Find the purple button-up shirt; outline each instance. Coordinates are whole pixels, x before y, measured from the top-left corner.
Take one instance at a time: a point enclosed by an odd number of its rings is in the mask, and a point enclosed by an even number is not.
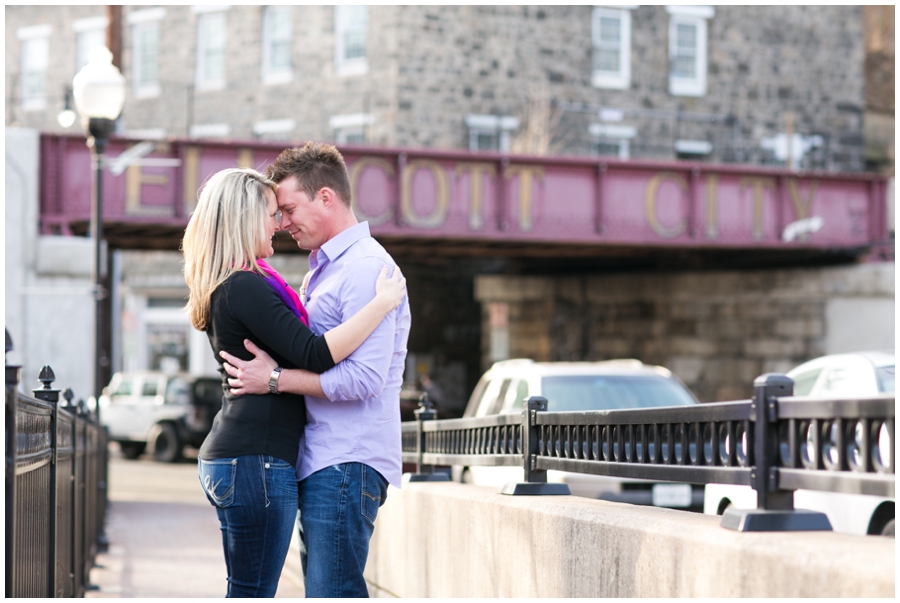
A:
[[[327,399],[305,396],[308,422],[301,440],[296,467],[298,481],[326,467],[348,462],[360,462],[374,468],[393,486],[400,487],[402,470],[399,398],[405,364],[410,321],[408,298],[404,297],[401,305],[390,313],[360,347],[345,360],[321,375],[321,385]],[[310,265],[313,273],[308,283],[306,305],[312,330],[319,335],[347,320],[374,297],[376,280],[382,265],[394,266],[393,258],[370,235],[368,224],[363,222],[345,230],[325,243],[319,250],[310,254]]]

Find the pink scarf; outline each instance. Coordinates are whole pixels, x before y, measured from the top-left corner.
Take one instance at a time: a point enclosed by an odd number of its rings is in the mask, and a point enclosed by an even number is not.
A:
[[[285,303],[292,312],[302,321],[304,325],[309,326],[308,314],[298,295],[274,269],[261,259],[257,259],[257,263],[266,276],[263,277],[276,293]]]

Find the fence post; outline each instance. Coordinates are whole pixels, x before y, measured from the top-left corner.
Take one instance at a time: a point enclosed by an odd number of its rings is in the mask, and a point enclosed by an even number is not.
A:
[[[51,388],[51,384],[55,381],[55,375],[50,366],[46,365],[39,372],[38,380],[43,383],[43,387],[32,390],[35,398],[51,403],[52,409],[50,428],[51,461],[50,466],[49,509],[49,557],[50,561],[49,574],[49,592],[56,596],[57,590],[57,567],[58,563],[57,536],[57,524],[58,502],[57,498],[58,460],[58,428],[59,398],[60,390]]]
[[[757,509],[727,509],[720,523],[724,527],[740,531],[793,531],[832,530],[830,522],[824,513],[793,508],[793,491],[778,489],[778,398],[793,395],[794,382],[784,374],[768,373],[756,378],[754,382],[754,397],[751,404],[751,421],[754,426],[752,453],[751,486],[757,491]]]
[[[537,413],[546,411],[548,406],[547,398],[533,396],[527,400],[522,413],[522,440],[524,483],[509,482],[503,486],[501,493],[511,495],[570,495],[569,485],[562,483],[548,483],[546,470],[536,469],[536,459],[540,452],[540,428],[536,423]]]
[[[435,481],[449,481],[449,476],[444,473],[435,473],[433,465],[425,464],[423,459],[426,448],[426,439],[423,427],[425,421],[435,420],[436,414],[427,392],[423,392],[420,398],[419,406],[414,412],[417,423],[417,431],[416,450],[417,454],[416,465],[416,473],[408,475],[408,481],[412,482]]]
[[[5,363],[6,385],[5,424],[6,428],[5,453],[5,535],[5,598],[12,598],[17,590],[14,578],[16,574],[15,554],[16,548],[16,533],[15,526],[16,510],[15,506],[17,451],[17,389],[20,378],[21,366]],[[13,343],[7,329],[5,335],[5,355],[13,350]]]

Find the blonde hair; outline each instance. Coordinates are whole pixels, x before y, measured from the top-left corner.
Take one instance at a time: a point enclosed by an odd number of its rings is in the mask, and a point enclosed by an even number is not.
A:
[[[276,186],[274,182],[253,169],[232,168],[223,170],[213,175],[202,187],[197,204],[186,228],[181,247],[184,258],[184,276],[190,292],[186,309],[194,327],[202,331],[207,330],[210,320],[210,304],[212,292],[235,272],[246,268],[261,273],[256,260],[258,250],[266,238],[267,200],[265,193],[267,189],[275,192]]]

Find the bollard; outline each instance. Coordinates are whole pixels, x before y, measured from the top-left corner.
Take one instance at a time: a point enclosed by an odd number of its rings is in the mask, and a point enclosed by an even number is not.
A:
[[[503,486],[501,493],[509,495],[570,495],[569,485],[562,483],[547,483],[547,471],[536,469],[536,460],[539,453],[539,427],[536,423],[536,414],[547,410],[548,401],[544,397],[534,396],[527,400],[522,413],[523,461],[524,483],[509,482]]]
[[[794,382],[785,375],[770,373],[758,377],[754,382],[755,393],[751,406],[751,420],[754,424],[753,451],[753,469],[751,473],[751,486],[757,491],[757,509],[726,509],[720,524],[725,528],[742,531],[831,531],[832,527],[826,515],[820,512],[793,509],[793,491],[778,489],[778,436],[776,425],[778,418],[778,398],[793,395]]]
[[[416,473],[408,475],[408,482],[443,481],[449,481],[449,476],[444,473],[435,473],[432,465],[424,463],[424,456],[426,445],[425,433],[423,427],[424,422],[436,419],[436,414],[427,392],[423,392],[420,398],[419,406],[414,412],[417,423],[417,448]]]

